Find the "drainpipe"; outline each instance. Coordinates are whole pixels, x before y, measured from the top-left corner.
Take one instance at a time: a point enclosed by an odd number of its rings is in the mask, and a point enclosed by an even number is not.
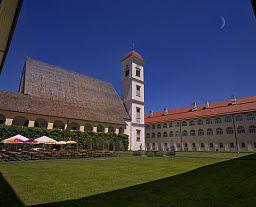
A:
[[[237,134],[236,131],[236,127],[235,122],[234,115],[232,115],[232,118],[234,130],[235,139],[237,151],[237,153],[239,153],[238,142]]]

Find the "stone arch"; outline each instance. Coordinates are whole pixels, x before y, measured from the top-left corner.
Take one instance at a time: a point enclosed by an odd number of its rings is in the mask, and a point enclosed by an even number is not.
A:
[[[57,121],[54,121],[53,125],[53,129],[64,129],[65,127],[65,126],[64,122],[60,120],[55,120]]]
[[[119,134],[124,134],[124,128],[123,127],[119,127]]]
[[[48,124],[47,120],[46,120],[42,118],[39,118],[35,120],[35,122],[34,126],[37,127],[43,128],[47,128]]]
[[[97,132],[104,132],[104,128],[105,129],[103,125],[98,125],[97,128]]]
[[[115,128],[113,126],[109,126],[108,131],[110,133],[115,133]]]
[[[25,117],[23,116],[16,116],[13,120],[13,125],[20,126],[24,126],[28,127],[29,120]]]
[[[5,124],[6,118],[3,114],[0,114],[0,124]]]
[[[85,149],[92,149],[92,141],[88,139],[85,141],[84,140],[84,145]]]
[[[102,150],[104,149],[104,141],[101,139],[100,138],[97,142],[97,149]]]
[[[71,130],[76,130],[76,131],[80,130],[80,126],[79,123],[75,122],[70,122],[72,123],[68,124],[68,129]]]
[[[93,126],[91,124],[87,123],[86,123],[84,127],[84,131],[88,131],[86,132],[90,131],[89,132],[93,131]]]

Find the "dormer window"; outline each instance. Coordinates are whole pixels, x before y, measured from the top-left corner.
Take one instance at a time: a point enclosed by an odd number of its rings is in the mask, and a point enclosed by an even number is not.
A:
[[[137,67],[136,68],[136,75],[137,77],[141,77],[141,69]]]
[[[237,104],[237,100],[235,96],[233,94],[231,97],[231,105],[236,105]]]
[[[195,111],[197,110],[197,106],[196,102],[193,102],[192,105],[192,109],[190,110]]]

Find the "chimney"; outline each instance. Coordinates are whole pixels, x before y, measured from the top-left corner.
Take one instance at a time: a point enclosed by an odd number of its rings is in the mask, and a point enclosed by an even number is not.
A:
[[[205,103],[205,109],[208,109],[210,106],[210,104],[208,100],[206,100]]]
[[[196,111],[197,110],[197,106],[196,102],[192,102],[192,111]]]
[[[166,108],[164,108],[163,115],[166,115],[164,116],[168,115],[168,109]]]
[[[149,112],[149,117],[153,117],[153,111],[151,109]]]
[[[233,96],[232,94],[231,99],[231,105],[236,105],[237,104],[237,100],[234,94]]]

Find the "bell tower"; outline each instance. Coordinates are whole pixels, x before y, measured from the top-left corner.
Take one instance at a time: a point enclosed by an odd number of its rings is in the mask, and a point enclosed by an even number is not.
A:
[[[121,62],[123,70],[122,91],[122,99],[127,110],[131,118],[130,128],[130,132],[129,149],[134,151],[139,150],[145,150],[145,137],[144,114],[144,61],[142,57],[139,53],[134,50],[128,52]]]

